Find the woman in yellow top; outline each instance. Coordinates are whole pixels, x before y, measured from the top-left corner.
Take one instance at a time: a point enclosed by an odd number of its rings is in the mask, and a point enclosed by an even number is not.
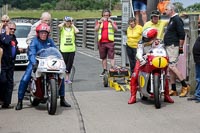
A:
[[[131,74],[131,76],[134,69],[136,61],[136,54],[138,42],[141,38],[142,32],[142,26],[141,26],[137,24],[136,23],[136,19],[134,18],[129,18],[128,24],[129,24],[128,28],[127,29],[127,44],[126,49],[128,57],[130,64],[130,68]]]

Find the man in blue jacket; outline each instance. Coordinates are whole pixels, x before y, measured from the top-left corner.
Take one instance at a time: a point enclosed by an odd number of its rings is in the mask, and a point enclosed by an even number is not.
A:
[[[15,109],[17,110],[21,110],[23,106],[22,101],[24,97],[25,92],[28,86],[28,84],[31,78],[31,73],[33,68],[33,71],[36,67],[36,54],[39,50],[51,47],[56,47],[52,39],[48,38],[50,30],[50,28],[47,24],[43,23],[41,23],[36,27],[36,31],[37,35],[32,41],[29,47],[28,54],[29,59],[30,63],[28,65],[24,75],[23,76],[20,82],[19,88],[18,91],[18,101],[17,105]],[[64,79],[63,79],[61,84],[60,93],[60,106],[67,107],[71,107],[71,105],[66,102],[64,96],[65,96],[65,92]]]

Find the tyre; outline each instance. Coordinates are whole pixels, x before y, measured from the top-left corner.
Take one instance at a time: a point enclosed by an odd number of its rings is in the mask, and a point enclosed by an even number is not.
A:
[[[32,106],[38,106],[40,102],[40,100],[35,98],[32,96],[30,96],[30,102]]]
[[[108,74],[106,72],[105,75],[103,77],[103,81],[104,87],[108,87]]]
[[[50,79],[48,84],[47,87],[48,85],[47,91],[48,95],[47,104],[47,108],[48,112],[50,115],[54,115],[56,111],[57,107],[57,95],[56,80],[54,79]]]
[[[159,91],[160,85],[160,76],[158,75],[154,75],[154,79],[153,83],[154,85],[153,86],[154,96],[154,100],[156,109],[159,109],[161,107],[161,103],[160,90]]]

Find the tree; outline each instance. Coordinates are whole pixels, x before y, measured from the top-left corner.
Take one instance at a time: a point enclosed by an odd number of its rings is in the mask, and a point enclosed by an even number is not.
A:
[[[200,11],[200,3],[195,3],[195,4],[187,7],[186,10],[187,11],[192,11],[190,12],[196,11]]]
[[[69,10],[80,10],[85,9],[89,10],[100,9],[109,8],[110,4],[110,2],[112,2],[111,5],[112,9],[116,3],[120,1],[121,0],[11,0],[9,1],[7,0],[11,6],[13,8],[17,8],[22,10],[31,9],[57,9],[62,10],[60,9]],[[0,0],[0,4],[2,5],[5,0]]]
[[[184,3],[176,2],[172,4],[176,5],[175,6],[177,10],[177,12],[181,12],[184,11],[183,4]]]

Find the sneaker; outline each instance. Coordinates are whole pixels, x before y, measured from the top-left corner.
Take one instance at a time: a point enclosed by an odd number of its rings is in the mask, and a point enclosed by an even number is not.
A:
[[[105,68],[103,71],[99,76],[102,77],[106,74],[107,70]]]
[[[192,96],[186,99],[189,101],[196,100],[198,100],[196,96]]]
[[[66,80],[64,81],[68,84],[72,84],[72,81],[68,80]]]
[[[10,109],[14,107],[15,106],[8,105],[10,104],[3,104],[2,107],[4,109]]]

